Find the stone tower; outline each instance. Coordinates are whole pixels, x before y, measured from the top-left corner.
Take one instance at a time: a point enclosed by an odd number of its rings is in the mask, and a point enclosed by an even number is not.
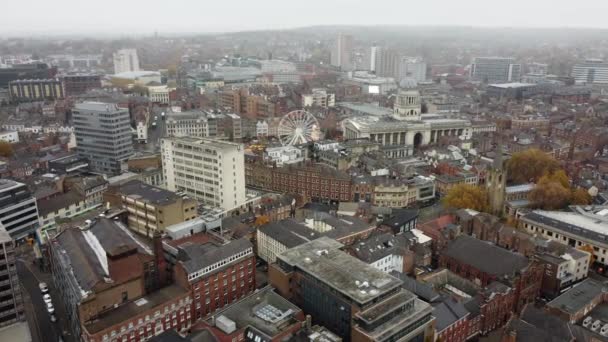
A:
[[[488,192],[490,209],[490,213],[499,217],[503,217],[504,211],[505,190],[506,182],[506,171],[504,165],[502,153],[503,151],[501,142],[499,139],[496,150],[496,155],[491,166],[488,170],[486,177],[486,187]]]
[[[417,88],[417,83],[415,80],[406,78],[401,81],[399,87],[400,88],[395,99],[393,114],[394,118],[401,120],[416,121],[420,120],[421,108],[421,98],[420,93]]]

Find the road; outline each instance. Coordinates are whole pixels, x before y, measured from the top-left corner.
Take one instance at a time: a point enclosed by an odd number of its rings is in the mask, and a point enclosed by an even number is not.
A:
[[[167,108],[153,107],[151,111],[150,116],[151,123],[154,122],[154,117],[157,116],[157,126],[153,127],[150,123],[150,127],[148,129],[148,142],[145,144],[135,142],[135,151],[155,153],[160,151],[160,141],[165,135],[166,130],[165,125],[165,121],[162,119],[161,112],[166,112],[169,110]]]
[[[30,266],[28,261],[19,258],[16,263],[18,276],[22,285],[22,291],[26,308],[26,315],[30,314],[30,322],[34,322],[34,326],[30,327],[32,331],[32,335],[38,337],[38,341],[59,341],[59,333],[55,323],[51,322],[49,314],[46,309],[46,305],[43,300],[38,284],[40,282],[35,274],[30,270]],[[51,295],[53,298],[53,292],[51,289]],[[55,299],[54,303],[59,299]]]

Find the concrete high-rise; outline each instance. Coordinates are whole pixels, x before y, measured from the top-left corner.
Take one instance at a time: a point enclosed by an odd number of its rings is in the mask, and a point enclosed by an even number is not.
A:
[[[608,84],[608,63],[606,63],[600,59],[587,59],[585,62],[574,65],[572,72],[572,76],[577,84]]]
[[[399,80],[406,78],[412,78],[418,82],[422,82],[426,80],[426,63],[422,59],[413,57],[401,57],[399,67]]]
[[[354,38],[350,35],[339,34],[335,42],[331,52],[331,65],[338,67],[344,71],[348,71],[352,70],[353,39]]]
[[[246,200],[244,155],[244,148],[242,144],[204,138],[186,137],[173,137],[162,140],[161,148],[163,168],[168,190],[176,192],[182,192],[196,199],[202,203],[227,210],[236,208],[244,204]]]
[[[72,112],[74,129],[77,145],[77,151],[80,156],[88,159],[91,171],[108,175],[115,175],[121,172],[123,163],[133,154],[133,147],[129,113],[127,109],[119,108],[116,104],[96,102],[87,102],[74,105]]]
[[[113,55],[114,73],[117,74],[125,72],[136,71],[140,70],[138,57],[136,49],[121,49],[114,53]]]
[[[31,194],[25,184],[7,179],[0,179],[0,223],[13,239],[17,240],[26,237],[28,234],[33,233],[38,226],[38,212],[36,200]]]
[[[508,57],[476,57],[471,67],[471,77],[476,80],[486,83],[498,83],[519,82],[521,75],[521,64],[516,64],[514,58]]]
[[[374,45],[374,46],[371,47],[369,52],[370,54],[369,58],[370,66],[369,64],[370,71],[375,72],[376,70],[376,60],[378,51],[378,47]]]
[[[15,248],[14,240],[1,223],[0,224],[0,300],[0,328],[16,323],[20,321],[24,320],[23,302],[18,278],[16,269]]]
[[[398,80],[399,72],[399,54],[394,50],[381,47],[377,47],[376,52],[375,63],[375,67],[376,75],[383,77],[392,77]]]

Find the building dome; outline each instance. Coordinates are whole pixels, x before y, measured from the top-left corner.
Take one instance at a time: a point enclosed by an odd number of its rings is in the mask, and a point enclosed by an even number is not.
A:
[[[402,89],[410,89],[417,88],[417,81],[413,78],[405,77],[407,78],[404,78],[400,81],[399,86]]]

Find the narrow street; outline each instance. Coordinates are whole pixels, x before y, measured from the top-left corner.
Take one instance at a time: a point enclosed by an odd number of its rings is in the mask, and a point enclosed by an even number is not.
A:
[[[17,271],[22,288],[21,288],[24,301],[25,314],[31,330],[33,341],[45,342],[62,341],[76,341],[67,331],[67,324],[64,305],[57,291],[54,286],[50,272],[43,272],[39,270],[37,266],[33,264],[33,255],[26,252],[18,256],[16,263]],[[51,317],[46,308],[39,286],[40,281],[47,283],[55,310],[56,322],[51,322]],[[23,251],[30,248],[26,247],[21,250]]]

